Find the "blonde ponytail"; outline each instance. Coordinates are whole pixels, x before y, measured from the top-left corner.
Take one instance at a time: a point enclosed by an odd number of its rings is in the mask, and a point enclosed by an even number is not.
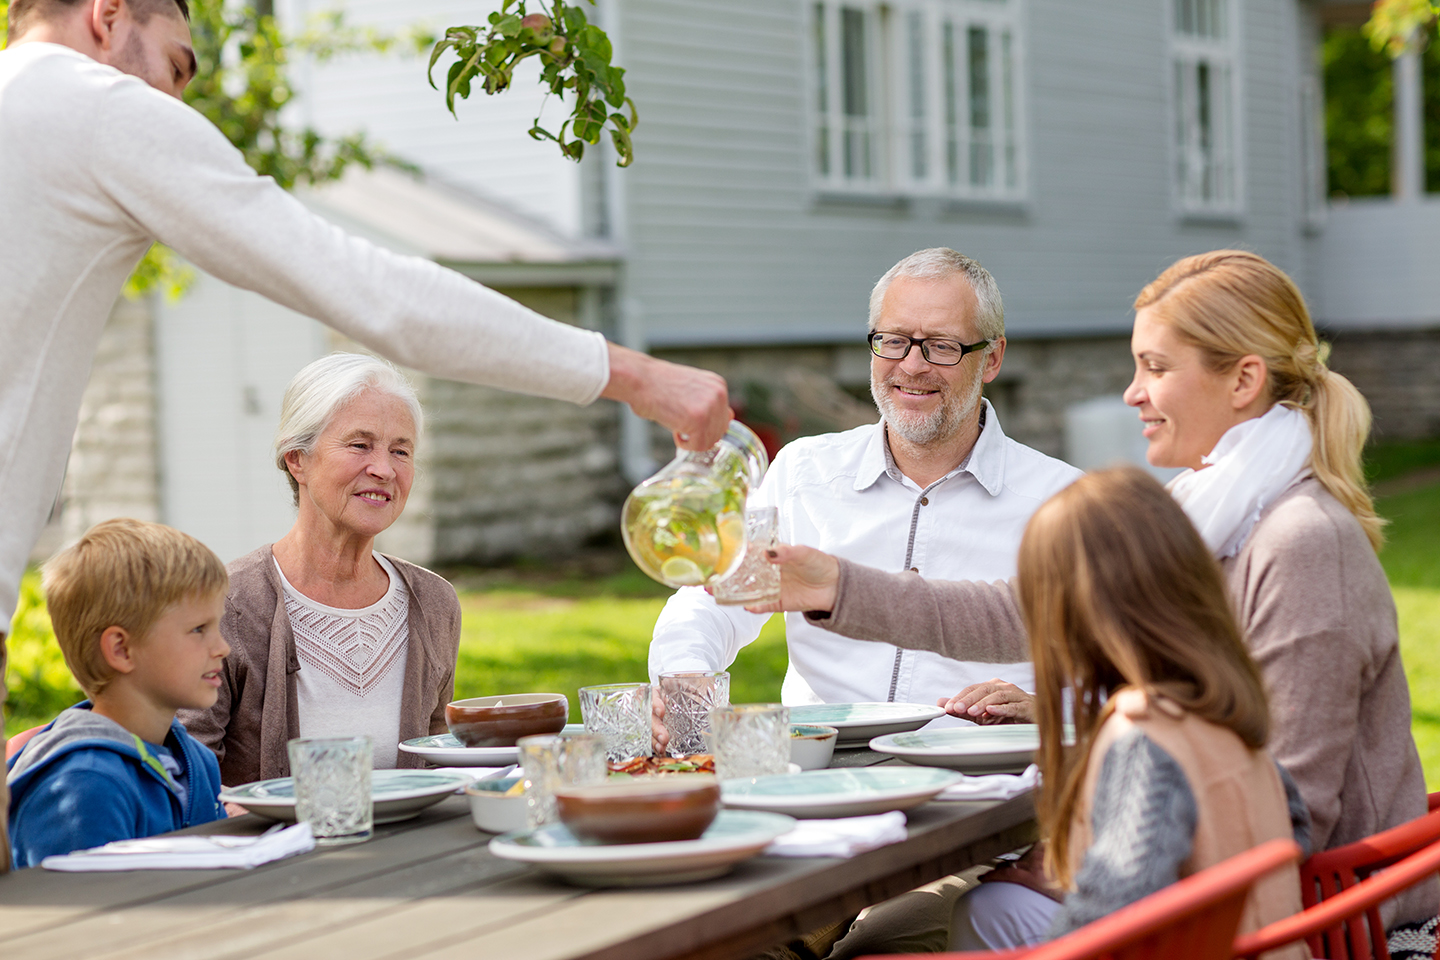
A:
[[[1383,528],[1386,522],[1377,515],[1363,474],[1362,461],[1363,448],[1370,432],[1372,417],[1368,403],[1360,392],[1344,377],[1322,365],[1310,392],[1310,402],[1302,407],[1310,420],[1314,444],[1311,457],[1312,471],[1319,482],[1357,518],[1374,548],[1378,551],[1384,542]]]
[[[1367,401],[1348,380],[1327,368],[1328,344],[1320,343],[1302,296],[1290,277],[1263,258],[1247,251],[1221,250],[1185,258],[1172,265],[1142,291],[1134,303],[1135,310],[1153,306],[1156,317],[1171,325],[1181,337],[1201,350],[1207,366],[1215,372],[1228,371],[1244,356],[1256,355],[1266,360],[1270,400],[1304,411],[1310,423],[1313,441],[1311,468],[1316,479],[1356,517],[1376,551],[1382,546],[1384,520],[1377,516],[1362,471],[1362,452],[1373,420]]]

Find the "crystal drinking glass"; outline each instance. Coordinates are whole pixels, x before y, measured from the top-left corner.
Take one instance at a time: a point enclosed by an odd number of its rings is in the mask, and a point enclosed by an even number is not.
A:
[[[309,822],[317,843],[323,845],[353,843],[369,839],[373,832],[373,808],[371,788],[371,772],[373,765],[373,745],[369,736],[334,738],[299,738],[288,741],[287,747],[293,779],[297,821]]]
[[[581,687],[578,692],[581,710],[586,732],[604,737],[608,760],[619,761],[651,754],[652,731],[651,726],[651,685],[647,683],[619,683]]]
[[[733,572],[713,584],[711,593],[717,603],[731,605],[766,603],[780,600],[780,570],[765,554],[776,545],[778,530],[778,509],[774,507],[763,507],[749,510],[745,514],[747,543],[745,554],[740,564]]]
[[[665,711],[664,724],[669,737],[667,751],[672,756],[684,756],[707,752],[706,734],[710,731],[710,713],[716,707],[729,705],[729,673],[724,671],[662,672],[659,677],[661,696]]]
[[[790,753],[789,707],[779,704],[742,704],[715,708],[711,713],[711,736],[717,776],[721,779],[748,778],[788,772]]]
[[[588,733],[552,734],[522,737],[517,742],[524,773],[527,825],[532,828],[558,821],[554,791],[559,786],[580,786],[603,783],[608,775],[604,737]]]

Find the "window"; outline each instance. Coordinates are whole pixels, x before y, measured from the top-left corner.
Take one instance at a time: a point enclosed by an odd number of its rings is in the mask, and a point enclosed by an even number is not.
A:
[[[1240,211],[1241,184],[1238,147],[1236,42],[1238,26],[1234,0],[1172,0],[1173,18],[1171,37],[1172,81],[1172,105],[1174,120],[1175,193],[1179,206],[1186,211],[1231,213]]]
[[[812,5],[816,179],[824,188],[1007,199],[1022,197],[1024,183],[1017,0],[899,0],[886,4],[844,0],[819,0]]]

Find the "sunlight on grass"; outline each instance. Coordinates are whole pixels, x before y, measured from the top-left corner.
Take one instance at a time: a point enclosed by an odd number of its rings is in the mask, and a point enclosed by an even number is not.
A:
[[[1412,729],[1425,771],[1428,790],[1440,790],[1440,486],[1435,486],[1385,498],[1377,503],[1379,511],[1393,522],[1387,529],[1387,544],[1381,555],[1395,597],[1399,619],[1402,655],[1410,687],[1412,706]]]
[[[532,590],[506,589],[482,593],[462,591],[463,629],[456,678],[456,697],[528,692],[558,692],[571,697],[572,720],[579,721],[576,691],[582,685],[646,680],[647,656],[652,627],[664,604],[664,599],[629,599],[601,596],[579,599],[549,595]],[[744,650],[732,668],[732,702],[778,701],[787,659],[782,618],[773,617],[756,642]]]

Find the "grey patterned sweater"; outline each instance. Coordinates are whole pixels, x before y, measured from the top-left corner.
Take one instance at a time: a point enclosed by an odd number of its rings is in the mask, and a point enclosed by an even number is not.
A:
[[[1103,760],[1094,795],[1092,819],[1093,840],[1075,876],[1076,889],[1066,897],[1048,932],[1051,938],[1064,935],[1178,881],[1182,864],[1190,857],[1198,813],[1194,795],[1179,763],[1138,729],[1131,730],[1113,744]],[[1296,786],[1284,768],[1277,764],[1286,791],[1294,838],[1308,857],[1310,851],[1310,817]]]

